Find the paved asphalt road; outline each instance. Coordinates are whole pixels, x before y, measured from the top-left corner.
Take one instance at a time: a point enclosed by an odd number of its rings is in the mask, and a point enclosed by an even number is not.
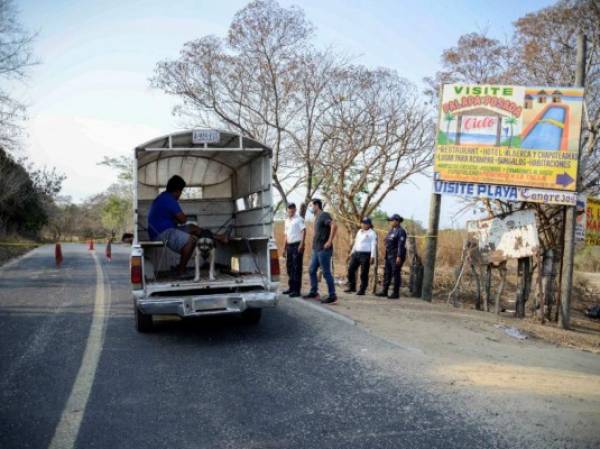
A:
[[[499,437],[452,407],[451,398],[436,396],[424,380],[412,374],[389,376],[376,361],[377,357],[402,357],[408,350],[376,338],[355,326],[293,300],[282,300],[278,308],[266,311],[259,327],[245,326],[235,319],[171,321],[162,322],[156,333],[145,335],[135,332],[129,289],[127,247],[114,247],[112,263],[104,260],[102,247],[96,249],[96,260],[82,244],[63,245],[65,260],[60,270],[53,266],[53,247],[45,246],[0,272],[0,449],[53,447],[178,449],[183,448],[483,448],[510,447]],[[88,338],[92,324],[99,339],[97,370],[87,357],[94,349]],[[105,320],[93,321],[95,300],[103,293]],[[96,282],[103,279],[103,292]]]

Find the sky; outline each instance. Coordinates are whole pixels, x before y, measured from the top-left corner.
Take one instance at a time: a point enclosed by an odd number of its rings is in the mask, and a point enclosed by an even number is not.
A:
[[[235,12],[247,5],[246,1],[228,0],[214,1],[194,0],[18,0],[19,18],[25,27],[38,33],[33,52],[40,63],[32,69],[27,80],[13,89],[16,96],[28,105],[28,119],[25,123],[24,152],[38,166],[55,167],[67,176],[62,193],[77,202],[102,191],[115,180],[115,172],[96,164],[104,157],[131,154],[133,147],[154,137],[181,129],[183,123],[171,113],[178,100],[148,86],[157,61],[176,58],[184,43],[208,34],[224,36]],[[490,36],[503,39],[511,35],[513,21],[529,12],[548,6],[553,1],[541,0],[436,1],[428,0],[302,0],[294,1],[280,0],[282,6],[297,5],[305,11],[307,17],[316,27],[316,44],[331,47],[355,58],[356,62],[373,67],[390,67],[422,89],[422,79],[438,71],[441,51],[455,44],[460,35],[470,32],[487,30]],[[383,210],[427,223],[431,186],[431,179],[419,177],[388,195],[382,206]],[[473,215],[471,211],[456,215],[461,206],[447,196],[442,202],[441,225],[446,228],[460,226]]]

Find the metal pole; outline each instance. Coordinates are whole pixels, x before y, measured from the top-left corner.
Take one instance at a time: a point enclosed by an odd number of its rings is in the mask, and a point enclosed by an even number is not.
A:
[[[423,283],[421,299],[428,301],[432,300],[433,285],[437,247],[441,201],[441,194],[432,193],[430,204],[429,225],[427,237],[425,261],[423,279]]]
[[[564,250],[563,255],[562,279],[561,292],[560,291],[561,303],[560,324],[563,329],[570,329],[570,313],[573,271],[575,236],[576,212],[576,206],[567,206],[565,216]],[[586,45],[586,39],[584,34],[580,33],[577,38],[576,72],[575,79],[575,87],[584,87],[585,77]],[[578,192],[581,183],[578,174],[576,183]],[[581,147],[579,150],[579,160],[581,153]]]

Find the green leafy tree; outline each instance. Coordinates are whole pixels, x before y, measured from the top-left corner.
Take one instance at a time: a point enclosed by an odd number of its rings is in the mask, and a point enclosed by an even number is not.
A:
[[[101,212],[102,225],[110,231],[112,235],[126,231],[131,221],[131,203],[128,199],[116,194],[111,194],[103,201]]]
[[[111,168],[117,173],[117,181],[110,185],[106,192],[98,198],[100,203],[101,217],[102,224],[112,236],[119,233],[130,231],[133,225],[133,212],[132,208],[133,198],[133,179],[134,161],[132,157],[122,155],[117,157],[110,157],[106,156],[97,164]]]
[[[134,162],[132,157],[123,155],[122,156],[114,157],[104,156],[102,160],[97,164],[101,166],[105,166],[117,171],[117,176],[120,181],[126,183],[133,183],[133,178]]]

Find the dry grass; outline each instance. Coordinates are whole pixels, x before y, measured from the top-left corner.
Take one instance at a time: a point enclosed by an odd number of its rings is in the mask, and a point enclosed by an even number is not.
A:
[[[0,265],[2,265],[10,260],[23,254],[40,245],[39,244],[30,240],[24,239],[18,236],[0,236]]]
[[[436,266],[442,268],[451,269],[460,265],[460,261],[462,249],[463,241],[466,235],[465,230],[441,230],[438,238]],[[346,266],[351,248],[354,240],[354,236],[348,234],[348,230],[339,226],[334,245],[334,262],[335,274],[340,276],[345,274]],[[378,251],[380,264],[382,263],[385,253],[385,249],[382,243],[386,235],[388,230],[384,228],[373,228],[377,233],[379,242]],[[283,248],[284,244],[284,222],[275,222],[274,232],[279,248]],[[313,232],[312,223],[309,222],[307,226],[307,247],[305,253],[305,262],[310,259]],[[417,251],[423,259],[425,252],[425,235],[416,235],[417,241]]]
[[[569,346],[600,353],[598,340],[600,333],[600,320],[591,320],[584,315],[585,309],[591,305],[600,302],[600,276],[593,273],[575,273],[574,292],[572,302],[572,331],[565,331],[559,328],[556,322],[542,325],[534,318],[529,306],[534,302],[537,286],[535,273],[533,281],[532,290],[526,306],[527,318],[513,321],[513,324],[526,331],[531,335],[562,346]],[[456,230],[443,230],[439,236],[434,289],[434,303],[445,303],[454,284],[460,261],[465,232]],[[347,267],[347,258],[353,239],[344,228],[340,228],[334,246],[334,274],[339,281],[344,281]],[[517,261],[509,261],[507,281],[502,298],[501,307],[510,311],[501,314],[503,319],[512,319],[515,299],[517,294]],[[462,309],[475,309],[476,285],[474,276],[468,271],[464,276],[457,298]],[[313,233],[310,222],[307,227],[307,246],[304,261],[304,269],[307,273],[311,252],[310,244]],[[275,225],[275,236],[281,249],[283,247],[283,223],[278,221]],[[384,254],[383,245],[379,244],[379,262],[378,278],[381,282],[383,271],[382,263]],[[420,255],[424,256],[425,239],[417,235],[417,249]],[[492,296],[500,282],[499,272],[493,270]],[[386,230],[376,229],[381,243],[385,236]],[[405,264],[404,269],[403,284],[407,277],[409,267]],[[303,281],[307,283],[307,275]]]

